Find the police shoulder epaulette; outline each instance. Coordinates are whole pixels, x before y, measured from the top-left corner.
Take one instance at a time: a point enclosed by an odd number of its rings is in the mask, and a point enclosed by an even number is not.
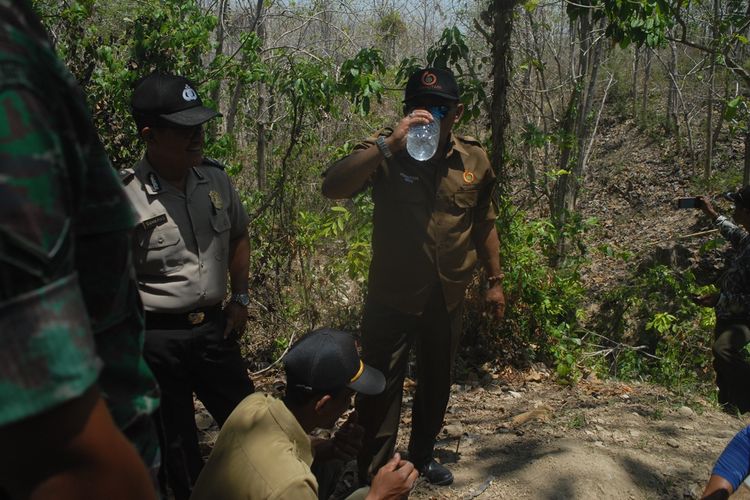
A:
[[[225,165],[215,159],[207,157],[204,157],[203,160],[202,164],[205,165],[210,166],[221,169],[221,170],[225,170]]]
[[[482,146],[481,142],[475,138],[470,136],[466,136],[456,135],[456,136],[460,141],[465,143],[470,144],[477,146]]]
[[[385,127],[385,128],[379,130],[377,134],[377,136],[381,136],[388,137],[393,134],[393,129],[389,127]]]
[[[126,168],[119,171],[120,178],[122,183],[126,185],[132,180],[135,174],[134,169],[132,168]]]

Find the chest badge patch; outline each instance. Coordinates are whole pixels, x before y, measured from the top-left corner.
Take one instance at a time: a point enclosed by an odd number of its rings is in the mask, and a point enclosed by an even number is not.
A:
[[[463,179],[466,184],[473,184],[475,180],[475,176],[473,172],[467,171],[466,170],[463,174]]]
[[[211,201],[212,205],[215,210],[221,210],[223,207],[223,201],[220,195],[217,191],[213,190],[209,192],[209,197]]]
[[[418,180],[420,179],[416,176],[411,176],[401,172],[400,175],[403,181],[412,184]]]

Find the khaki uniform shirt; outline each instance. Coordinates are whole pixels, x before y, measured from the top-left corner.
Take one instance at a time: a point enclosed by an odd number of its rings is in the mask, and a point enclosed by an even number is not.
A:
[[[122,171],[126,191],[137,213],[138,223],[134,237],[134,260],[141,297],[147,311],[177,313],[214,305],[222,301],[226,294],[230,241],[245,235],[249,219],[229,178],[225,172],[207,161],[189,171],[184,193],[160,177],[145,157],[133,168]]]
[[[268,499],[317,500],[318,484],[310,469],[313,459],[310,440],[294,416],[286,407],[283,402],[268,395],[256,393],[244,399],[232,413],[223,426],[215,446],[194,487],[191,500],[236,499],[264,500]]]
[[[448,138],[447,151],[443,158],[436,158],[423,162],[412,159],[405,150],[382,162],[371,182],[374,205],[374,226],[372,238],[373,255],[369,275],[368,299],[408,314],[420,314],[434,287],[441,285],[447,309],[451,311],[463,301],[466,286],[471,278],[478,257],[471,232],[480,224],[495,220],[497,212],[492,200],[495,183],[495,176],[486,153],[475,139],[454,135]],[[374,137],[356,147],[352,155],[375,145]]]

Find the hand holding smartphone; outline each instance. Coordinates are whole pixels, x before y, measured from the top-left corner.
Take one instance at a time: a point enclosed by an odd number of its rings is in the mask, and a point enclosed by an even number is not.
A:
[[[681,197],[676,199],[676,208],[680,209],[701,208],[701,199],[697,197]]]

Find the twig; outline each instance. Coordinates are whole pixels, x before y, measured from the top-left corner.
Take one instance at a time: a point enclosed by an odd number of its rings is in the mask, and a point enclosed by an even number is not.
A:
[[[294,329],[287,346],[283,353],[279,356],[276,360],[266,367],[260,370],[255,372],[250,372],[253,376],[261,374],[269,370],[280,362],[289,350],[294,343],[295,333],[296,329]],[[252,298],[251,299],[253,302],[268,312],[267,307],[256,299]],[[286,320],[282,318],[282,320],[287,322],[291,326],[295,326]]]
[[[477,497],[486,491],[495,479],[491,474],[487,479],[474,490],[473,488],[470,492],[463,496],[463,500],[471,500]]]
[[[678,236],[678,239],[689,239],[687,238],[702,236],[710,234],[719,232],[719,229],[710,229],[712,230],[708,230],[689,234],[685,235]]]

